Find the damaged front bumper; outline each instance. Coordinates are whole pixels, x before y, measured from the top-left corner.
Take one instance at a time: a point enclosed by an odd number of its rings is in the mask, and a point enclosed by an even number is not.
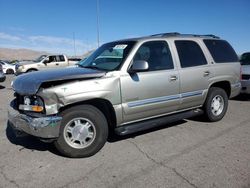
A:
[[[53,116],[37,117],[39,118],[29,116],[24,114],[22,114],[11,106],[10,106],[8,110],[8,119],[11,126],[15,129],[19,131],[27,133],[27,134],[46,139],[59,137],[60,124],[61,124],[62,117],[57,116]]]

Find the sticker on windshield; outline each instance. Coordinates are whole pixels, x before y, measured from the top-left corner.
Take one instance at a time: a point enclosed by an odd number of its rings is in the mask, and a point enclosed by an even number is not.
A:
[[[120,45],[116,45],[113,49],[122,49],[122,50],[126,48],[128,46],[125,44],[118,44]]]

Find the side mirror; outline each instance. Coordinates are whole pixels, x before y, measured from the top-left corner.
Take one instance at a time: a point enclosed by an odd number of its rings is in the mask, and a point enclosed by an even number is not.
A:
[[[49,61],[45,59],[43,62],[46,66],[48,62]]]
[[[143,60],[137,60],[135,61],[134,61],[128,72],[130,73],[143,72],[148,70],[149,68],[148,62]]]

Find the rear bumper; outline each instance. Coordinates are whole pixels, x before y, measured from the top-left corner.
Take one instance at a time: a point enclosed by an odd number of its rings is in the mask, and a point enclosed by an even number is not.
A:
[[[8,119],[11,126],[15,129],[19,131],[27,133],[27,134],[35,136],[41,138],[57,138],[59,135],[60,126],[62,117],[56,116],[49,116],[36,118],[23,114],[20,113],[12,107],[10,106],[8,110]]]
[[[241,87],[241,83],[239,81],[238,83],[232,84],[231,85],[231,93],[230,98],[236,97],[236,96],[240,94]]]
[[[242,87],[241,88],[241,93],[250,94],[250,80],[242,80],[241,83]]]

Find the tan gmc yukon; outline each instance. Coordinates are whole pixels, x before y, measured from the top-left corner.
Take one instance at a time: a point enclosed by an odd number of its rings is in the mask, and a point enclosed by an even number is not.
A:
[[[124,135],[147,129],[197,115],[203,115],[210,122],[221,120],[227,111],[228,99],[239,94],[241,88],[240,77],[240,65],[237,55],[229,43],[213,35],[197,35],[173,33],[164,33],[145,37],[121,40],[104,44],[85,60],[79,63],[79,67],[35,72],[25,75],[18,76],[12,85],[15,92],[15,98],[11,103],[9,111],[9,123],[15,130],[24,132],[45,141],[51,141],[63,155],[71,157],[87,157],[93,155],[103,147],[109,134],[113,131],[120,135]]]

